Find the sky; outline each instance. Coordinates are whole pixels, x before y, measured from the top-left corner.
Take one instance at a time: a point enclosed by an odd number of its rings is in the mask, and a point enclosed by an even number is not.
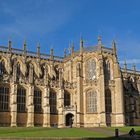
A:
[[[97,38],[99,34],[102,39],[102,44],[106,47],[111,47],[112,40],[115,39],[117,47],[118,58],[122,66],[125,58],[130,69],[133,63],[136,63],[137,69],[140,70],[140,5],[140,0],[0,0],[0,45],[7,46],[9,38],[12,40],[12,46],[15,48],[23,48],[23,43],[26,39],[28,50],[36,51],[37,44],[40,42],[41,52],[49,54],[50,48],[54,48],[54,53],[59,56],[63,56],[63,52],[64,48],[68,48],[70,43],[74,42],[75,46],[75,50],[79,49],[79,44],[80,36],[84,37],[83,38],[85,47],[95,45],[97,44]]]

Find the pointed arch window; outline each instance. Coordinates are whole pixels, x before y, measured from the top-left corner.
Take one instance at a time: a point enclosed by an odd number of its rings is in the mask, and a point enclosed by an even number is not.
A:
[[[56,93],[52,91],[50,93],[50,97],[49,101],[50,105],[50,113],[52,114],[56,114],[57,112],[57,107],[56,109],[57,102],[56,97],[57,99]]]
[[[9,109],[9,88],[5,87],[0,87],[0,111],[8,111]]]
[[[87,113],[97,113],[97,95],[96,91],[90,90],[92,91],[88,91],[86,95],[87,103]]]
[[[105,107],[106,113],[111,113],[112,111],[112,103],[111,92],[108,88],[108,90],[106,90],[105,95]]]
[[[0,62],[0,75],[4,74],[5,70],[5,64],[3,60],[1,61]]]
[[[70,106],[70,93],[66,92],[64,94],[64,106]]]
[[[86,79],[89,80],[94,80],[96,77],[96,63],[94,59],[91,59],[87,61],[86,64]]]
[[[105,76],[105,80],[110,80],[110,62],[109,61],[105,61],[104,66]]]
[[[26,90],[24,88],[20,87],[19,89],[18,87],[17,94],[17,112],[20,112],[18,113],[22,112],[26,112]]]
[[[21,64],[17,63],[17,76],[20,76],[21,71],[20,70],[20,65]]]
[[[35,89],[34,94],[34,112],[37,113],[41,113],[42,111],[42,103],[41,105],[42,101],[42,94],[40,90],[39,89]]]

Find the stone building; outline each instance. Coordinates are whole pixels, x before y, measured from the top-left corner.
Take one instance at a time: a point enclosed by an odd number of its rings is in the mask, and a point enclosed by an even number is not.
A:
[[[100,36],[98,39],[98,44],[95,46],[84,47],[82,38],[80,41],[80,48],[78,51],[74,51],[74,44],[71,48],[71,53],[67,55],[64,49],[64,57],[55,56],[52,48],[49,55],[40,53],[40,47],[38,44],[37,52],[26,51],[26,43],[24,41],[23,50],[12,48],[11,40],[8,43],[8,47],[0,46],[0,126],[22,126],[33,127],[35,126],[52,127],[56,126],[60,128],[69,126],[73,123],[73,127],[83,127],[106,126],[140,125],[140,72],[136,71],[135,64],[132,70],[127,69],[126,63],[124,64],[124,68],[120,68],[120,66],[117,57],[115,40],[112,43],[112,48],[107,48],[102,45]]]

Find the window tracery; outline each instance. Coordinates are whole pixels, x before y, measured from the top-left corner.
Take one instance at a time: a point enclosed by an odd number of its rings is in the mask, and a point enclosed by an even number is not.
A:
[[[94,80],[96,77],[96,63],[94,59],[91,59],[87,61],[86,66],[86,79],[89,80]]]
[[[97,95],[96,91],[91,90],[89,91],[88,91],[86,95],[87,101],[87,113],[96,113],[97,111]]]
[[[111,92],[108,88],[108,90],[106,90],[105,95],[105,107],[106,113],[111,113],[112,111],[112,103]]]
[[[110,62],[109,61],[105,61],[104,64],[105,79],[106,81],[111,79],[110,73],[111,75],[110,70]]]
[[[34,112],[37,113],[41,113],[42,111],[42,104],[41,106],[42,100],[42,94],[40,90],[39,89],[35,89],[34,94]]]
[[[0,87],[0,111],[8,111],[9,107],[9,88],[5,87]]]
[[[56,97],[56,93],[54,92],[50,92],[50,97],[49,101],[50,107],[50,113],[52,114],[56,114],[57,112],[56,105],[57,107]]]
[[[26,90],[23,88],[18,88],[17,93],[17,112],[25,112],[26,110]]]

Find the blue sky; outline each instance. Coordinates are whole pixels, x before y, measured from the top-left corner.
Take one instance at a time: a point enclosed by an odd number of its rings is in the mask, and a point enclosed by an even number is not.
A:
[[[27,45],[28,50],[36,51],[36,47],[38,42],[40,42],[41,48],[41,52],[45,53],[49,53],[50,48],[53,47],[55,51],[55,55],[63,55],[64,48],[68,48],[68,44],[73,41],[75,45],[75,49],[79,49],[79,44],[80,34],[82,34],[84,41],[85,46],[97,45],[97,37],[99,34],[102,38],[102,43],[107,47],[111,47],[112,39],[115,39],[117,44],[118,56],[121,63],[125,58],[129,64],[129,68],[134,61],[136,64],[138,69],[140,70],[140,7],[140,0],[0,0],[0,45],[7,45],[8,39],[11,38],[14,48],[22,48],[24,39],[26,39]]]

